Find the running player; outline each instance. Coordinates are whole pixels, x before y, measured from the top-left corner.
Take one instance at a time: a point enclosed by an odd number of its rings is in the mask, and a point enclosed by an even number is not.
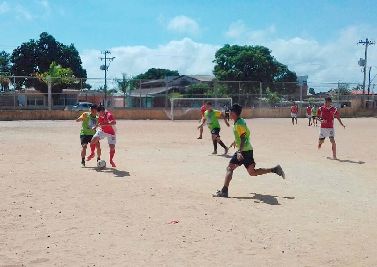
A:
[[[315,104],[314,106],[313,104],[312,113],[312,124],[313,126],[317,126],[317,115],[318,109]]]
[[[309,121],[308,127],[309,126],[313,125],[312,124],[311,121],[312,123],[312,107],[309,105],[306,109],[306,114]]]
[[[296,123],[297,125],[297,123],[298,107],[296,103],[294,103],[292,107],[291,105],[290,112],[291,110],[291,115],[292,123],[294,126],[294,120]]]
[[[325,100],[325,104],[321,107],[318,110],[318,116],[321,122],[321,126],[318,147],[318,149],[320,149],[326,137],[329,137],[330,141],[332,144],[333,159],[337,159],[336,150],[335,134],[334,127],[334,118],[336,118],[343,127],[344,128],[346,127],[345,126],[340,118],[340,115],[337,109],[337,108],[332,106],[332,100],[329,96]]]
[[[82,125],[80,133],[81,147],[82,145],[81,156],[81,164],[84,168],[85,166],[85,159],[87,147],[87,144],[90,143],[91,154],[88,156],[87,160],[88,160],[92,159],[95,155],[95,150],[97,146],[97,160],[99,160],[101,155],[101,151],[100,144],[99,142],[95,144],[91,144],[92,137],[94,136],[95,132],[96,131],[92,128],[97,125],[98,116],[97,118],[97,105],[94,104],[90,106],[90,112],[84,112],[80,117],[76,119],[76,122],[82,122]]]
[[[113,116],[109,111],[105,110],[105,106],[99,106],[97,109],[99,114],[97,127],[97,130],[95,134],[92,139],[91,144],[96,144],[102,139],[107,138],[110,150],[110,163],[112,167],[116,167],[116,165],[113,160],[115,153],[116,136],[115,129],[116,121]]]
[[[234,104],[230,110],[230,117],[234,122],[233,131],[235,139],[233,146],[237,146],[238,150],[233,156],[228,165],[223,188],[213,195],[215,197],[228,197],[228,191],[229,185],[232,179],[233,172],[238,166],[244,165],[246,169],[250,176],[255,176],[262,175],[270,173],[274,173],[280,176],[285,180],[285,175],[280,165],[273,168],[264,169],[260,168],[255,170],[255,162],[253,156],[253,150],[252,146],[250,142],[250,132],[245,120],[239,116],[242,114],[242,108],[239,104]]]
[[[207,101],[206,106],[206,110],[204,114],[204,119],[203,117],[202,122],[199,126],[198,129],[199,129],[207,122],[208,127],[211,133],[212,137],[213,144],[214,150],[212,154],[217,154],[217,144],[219,144],[223,147],[225,151],[224,154],[228,154],[228,149],[225,145],[220,138],[220,134],[219,134],[221,129],[220,126],[218,119],[220,118],[224,119],[225,123],[229,128],[229,124],[224,115],[221,111],[212,109],[212,103]]]
[[[206,110],[206,106],[204,102],[203,104],[200,110],[201,110],[201,116],[200,123],[202,123],[203,118],[204,120],[204,115]],[[198,138],[196,139],[202,139],[203,131],[203,126],[199,128],[200,134]]]

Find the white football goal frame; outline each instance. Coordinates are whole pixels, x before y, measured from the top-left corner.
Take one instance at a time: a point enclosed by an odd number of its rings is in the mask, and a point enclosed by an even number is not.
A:
[[[230,105],[234,104],[232,98],[228,97],[230,98],[172,98],[170,99],[171,105],[170,113],[171,117],[171,120],[174,120],[174,110],[175,106],[174,103],[180,100],[188,101],[192,100],[193,101],[206,101],[204,102],[210,101],[215,103],[218,101],[229,101]]]

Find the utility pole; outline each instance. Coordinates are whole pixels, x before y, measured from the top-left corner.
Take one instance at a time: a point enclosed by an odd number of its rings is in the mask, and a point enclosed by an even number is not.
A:
[[[104,70],[105,74],[104,91],[104,106],[107,107],[107,71],[110,65],[110,62],[114,60],[116,58],[114,57],[108,57],[109,54],[111,54],[111,52],[107,50],[101,52],[104,56],[105,57],[100,57],[101,62],[103,59],[104,61],[104,65],[101,65],[100,68],[102,70]],[[108,63],[109,61],[109,65]]]
[[[361,40],[357,43],[365,46],[365,53],[363,65],[363,70],[364,74],[363,81],[363,95],[365,95],[366,80],[367,64],[367,56],[368,46],[370,45],[374,45],[375,43],[374,41],[370,41],[367,37],[365,41]]]
[[[372,66],[369,67],[368,78],[368,97],[370,93],[371,79],[371,72]]]

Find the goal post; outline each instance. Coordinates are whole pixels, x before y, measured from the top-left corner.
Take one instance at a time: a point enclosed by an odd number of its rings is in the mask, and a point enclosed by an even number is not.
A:
[[[183,117],[188,113],[193,110],[200,109],[204,102],[206,102],[211,101],[212,103],[213,108],[216,109],[222,110],[227,106],[231,106],[232,104],[232,98],[171,98],[170,100],[171,104],[170,115],[171,120],[173,120],[177,117]]]

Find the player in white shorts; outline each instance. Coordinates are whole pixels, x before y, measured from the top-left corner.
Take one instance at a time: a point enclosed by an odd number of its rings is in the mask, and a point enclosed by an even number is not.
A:
[[[321,107],[318,110],[318,115],[319,119],[321,122],[321,126],[319,138],[318,148],[319,150],[327,137],[329,138],[332,145],[333,159],[337,159],[336,152],[335,132],[334,127],[334,119],[335,117],[344,128],[345,128],[345,126],[340,118],[340,115],[337,109],[337,108],[332,106],[332,100],[329,96],[325,100],[325,104]]]
[[[102,106],[99,106],[97,109],[99,114],[98,121],[98,127],[96,132],[92,139],[91,143],[95,144],[95,143],[99,142],[99,140],[106,138],[107,138],[110,150],[110,163],[112,167],[116,167],[116,165],[113,160],[115,153],[116,136],[115,129],[116,122],[112,114],[108,111]]]
[[[296,103],[294,103],[293,107],[292,105],[290,109],[291,111],[291,115],[292,122],[293,126],[296,122],[297,125],[297,123],[298,107]]]

